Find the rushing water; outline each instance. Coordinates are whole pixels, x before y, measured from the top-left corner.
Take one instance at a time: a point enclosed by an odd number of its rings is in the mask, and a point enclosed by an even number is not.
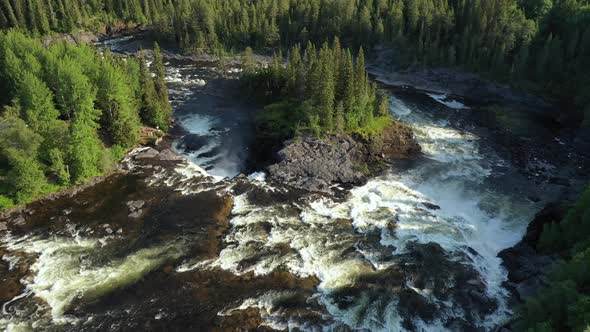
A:
[[[539,182],[535,175],[513,171],[514,166],[489,138],[489,132],[469,120],[468,106],[442,96],[390,90],[391,112],[398,119],[412,126],[425,155],[418,160],[399,166],[351,191],[343,198],[294,192],[268,180],[261,171],[248,177],[232,178],[243,171],[251,138],[251,109],[238,100],[223,95],[224,81],[216,70],[189,62],[172,60],[167,63],[168,79],[177,121],[185,130],[172,146],[189,160],[173,167],[145,166],[130,157],[126,163],[132,175],[119,177],[41,213],[29,214],[38,222],[35,227],[2,232],[0,251],[6,267],[4,281],[15,279],[22,285],[11,299],[4,302],[0,327],[9,330],[127,330],[150,329],[196,330],[264,327],[277,329],[398,331],[403,330],[440,331],[445,330],[490,329],[511,316],[507,290],[501,287],[507,276],[497,252],[518,242],[534,212],[562,189]],[[217,211],[223,208],[226,197],[231,197],[229,224],[222,226]],[[550,160],[543,160],[547,173],[556,168]],[[138,209],[143,213],[139,218],[127,214]],[[255,310],[258,319],[251,318],[248,310]],[[536,204],[526,196],[540,197]]]

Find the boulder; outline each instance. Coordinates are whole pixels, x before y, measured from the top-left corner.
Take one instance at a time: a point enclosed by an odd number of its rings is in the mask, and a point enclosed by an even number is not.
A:
[[[398,123],[393,123],[378,136],[370,139],[345,135],[335,136],[330,136],[320,139],[307,136],[287,141],[284,148],[278,152],[278,162],[266,168],[270,177],[279,182],[285,183],[297,188],[313,191],[328,192],[333,184],[349,184],[356,185],[364,183],[368,176],[383,169],[383,164],[396,159],[406,159],[417,155],[421,150],[414,137],[413,133],[409,127]]]
[[[140,152],[135,155],[135,159],[150,159],[155,158],[159,155],[159,151],[153,148],[148,148]]]
[[[162,151],[161,151],[157,158],[161,161],[179,161],[183,160],[183,157],[170,149],[166,149]]]
[[[345,137],[334,138],[329,142],[307,137],[289,142],[284,149],[279,152],[279,163],[268,166],[269,175],[277,180],[294,186],[312,191],[327,191],[332,182],[361,184],[365,179],[365,175],[356,166],[349,153],[355,150],[358,143],[346,135]]]

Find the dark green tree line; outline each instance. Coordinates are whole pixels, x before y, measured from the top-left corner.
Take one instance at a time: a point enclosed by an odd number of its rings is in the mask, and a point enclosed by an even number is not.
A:
[[[45,34],[51,31],[67,32],[80,28],[96,28],[101,25],[133,22],[152,25],[157,32],[176,40],[186,51],[198,51],[224,48],[230,50],[273,48],[287,49],[296,44],[306,45],[309,40],[318,45],[339,36],[347,45],[371,51],[375,45],[390,44],[398,51],[393,62],[422,66],[459,66],[506,80],[525,83],[532,82],[540,91],[556,98],[574,100],[578,113],[585,110],[590,111],[590,71],[590,6],[587,0],[307,0],[129,0],[0,0],[0,27],[25,29],[35,34]]]

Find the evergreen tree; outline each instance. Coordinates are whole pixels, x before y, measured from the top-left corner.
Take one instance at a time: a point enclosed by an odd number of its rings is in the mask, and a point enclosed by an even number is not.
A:
[[[25,203],[48,191],[73,183],[79,183],[90,177],[102,174],[110,168],[114,154],[120,155],[120,151],[135,144],[138,138],[139,116],[140,107],[145,104],[155,105],[157,111],[170,104],[157,93],[154,80],[149,72],[142,72],[140,63],[131,58],[114,57],[108,51],[102,56],[89,47],[58,43],[45,47],[38,41],[16,31],[0,33],[0,81],[5,88],[0,101],[3,110],[0,119],[0,173],[1,207],[7,207],[15,203]],[[146,85],[152,91],[147,102],[143,99],[144,93],[139,79],[146,80]],[[36,9],[32,1],[28,9]],[[105,144],[109,146],[115,144],[112,149],[106,149]]]
[[[101,69],[98,84],[97,106],[102,110],[102,121],[110,136],[113,143],[126,147],[130,147],[138,140],[138,131],[140,124],[138,113],[133,111],[133,92],[125,77],[125,72],[119,69],[107,52],[101,64]]]
[[[47,182],[39,162],[36,158],[42,138],[26,125],[24,121],[12,115],[0,117],[0,160],[3,160],[9,167],[4,185],[8,187],[11,192],[16,203],[22,203],[34,198],[43,193],[47,186]]]
[[[154,60],[153,64],[155,76],[154,80],[154,84],[157,96],[159,106],[157,107],[158,111],[154,118],[154,124],[163,130],[167,130],[169,127],[172,114],[172,110],[168,100],[168,93],[165,78],[165,68],[163,62],[163,58],[161,50],[158,44],[155,42],[154,49]]]
[[[165,121],[162,115],[164,113],[160,106],[159,97],[150,71],[145,59],[143,52],[140,53],[140,76],[141,85],[143,88],[141,115],[143,122],[150,126],[157,127],[161,126]]]

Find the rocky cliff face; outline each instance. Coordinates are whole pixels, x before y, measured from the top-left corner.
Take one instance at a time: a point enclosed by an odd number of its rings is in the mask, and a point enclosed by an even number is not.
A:
[[[385,129],[379,137],[368,140],[358,137],[344,136],[330,136],[320,140],[308,136],[287,141],[284,148],[278,152],[279,162],[268,167],[268,172],[271,178],[298,188],[313,191],[329,191],[331,186],[335,184],[350,184],[355,185],[362,184],[369,175],[381,171],[384,165],[395,159],[407,159],[418,155],[421,150],[410,128],[401,124],[395,123]]]
[[[562,204],[551,203],[538,213],[528,227],[525,235],[521,241],[513,247],[501,251],[498,255],[503,261],[503,265],[508,269],[508,280],[504,285],[510,290],[514,297],[515,302],[519,303],[522,302],[546,284],[547,273],[550,272],[552,266],[558,259],[557,255],[545,253],[539,247],[539,241],[544,225],[549,223],[561,221],[565,217],[566,211]]]

